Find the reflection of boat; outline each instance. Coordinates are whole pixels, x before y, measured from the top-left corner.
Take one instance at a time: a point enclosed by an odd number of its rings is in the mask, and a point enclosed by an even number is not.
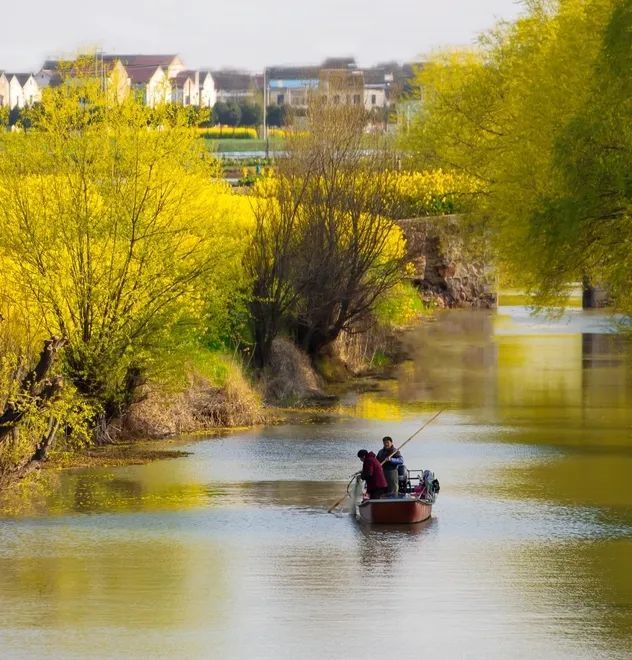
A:
[[[433,473],[428,470],[411,470],[402,492],[398,497],[385,497],[377,499],[370,499],[366,495],[356,504],[356,515],[362,521],[375,524],[413,524],[423,522],[431,517],[432,507],[439,489],[439,484]]]
[[[418,497],[407,495],[402,497],[363,500],[357,507],[358,517],[365,522],[379,524],[410,524],[419,523],[430,518],[433,504]]]

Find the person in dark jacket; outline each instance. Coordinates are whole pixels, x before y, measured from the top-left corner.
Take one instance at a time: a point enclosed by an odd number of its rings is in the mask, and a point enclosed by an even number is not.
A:
[[[362,471],[360,475],[362,479],[366,482],[367,490],[370,499],[376,499],[382,496],[387,490],[387,484],[382,467],[373,452],[362,449],[357,454],[360,459],[363,463]]]
[[[387,436],[383,438],[383,447],[378,453],[376,459],[382,464],[384,473],[387,483],[389,496],[397,496],[399,489],[399,470],[404,468],[404,461],[399,451],[396,451],[391,437]]]

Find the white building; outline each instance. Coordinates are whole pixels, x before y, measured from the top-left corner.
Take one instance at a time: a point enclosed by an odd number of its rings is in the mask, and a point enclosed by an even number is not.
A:
[[[212,108],[215,104],[217,100],[217,92],[213,76],[210,71],[201,71],[199,74],[199,90],[200,106]]]
[[[199,72],[191,70],[181,70],[175,77],[172,82],[173,95],[172,96],[172,101],[185,106],[200,106],[200,91]]]
[[[5,105],[12,109],[25,107],[41,101],[41,92],[40,88],[32,74],[28,73],[3,73],[0,77],[0,105]]]
[[[4,72],[0,72],[0,107],[9,107],[9,80]]]

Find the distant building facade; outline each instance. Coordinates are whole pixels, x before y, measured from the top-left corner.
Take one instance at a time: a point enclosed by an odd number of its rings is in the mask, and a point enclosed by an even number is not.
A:
[[[16,108],[20,109],[32,105],[41,101],[41,90],[33,75],[29,73],[20,73],[0,72],[0,107]]]
[[[302,66],[272,67],[266,70],[266,82],[267,102],[271,105],[287,105],[293,108],[306,109],[309,103],[310,98],[316,95],[328,103],[362,106],[367,110],[388,108],[399,95],[403,87],[402,83],[408,74],[412,77],[412,69],[406,70],[395,62],[370,68],[358,68],[354,58],[328,58],[320,66]]]
[[[45,88],[61,85],[67,77],[86,76],[100,78],[113,99],[120,101],[132,93],[150,107],[168,103],[210,108],[218,101],[255,101],[265,95],[266,105],[287,106],[295,110],[306,110],[312,97],[316,96],[328,103],[362,106],[368,111],[388,109],[402,95],[410,98],[415,71],[412,65],[401,65],[395,62],[387,63],[368,68],[359,68],[354,58],[330,58],[316,66],[278,66],[267,68],[263,75],[237,70],[188,70],[177,54],[96,54],[68,61],[48,59],[37,74],[0,72],[0,106],[21,108],[40,101]]]

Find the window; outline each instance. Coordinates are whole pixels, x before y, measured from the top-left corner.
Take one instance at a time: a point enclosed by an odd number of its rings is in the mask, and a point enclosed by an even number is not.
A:
[[[359,105],[361,102],[361,98],[359,94],[355,94],[353,98],[354,105]]]
[[[372,105],[376,105],[377,99],[375,94],[372,94],[371,97],[371,103]]]
[[[284,104],[285,100],[284,94],[277,94],[277,105],[282,105]]]

